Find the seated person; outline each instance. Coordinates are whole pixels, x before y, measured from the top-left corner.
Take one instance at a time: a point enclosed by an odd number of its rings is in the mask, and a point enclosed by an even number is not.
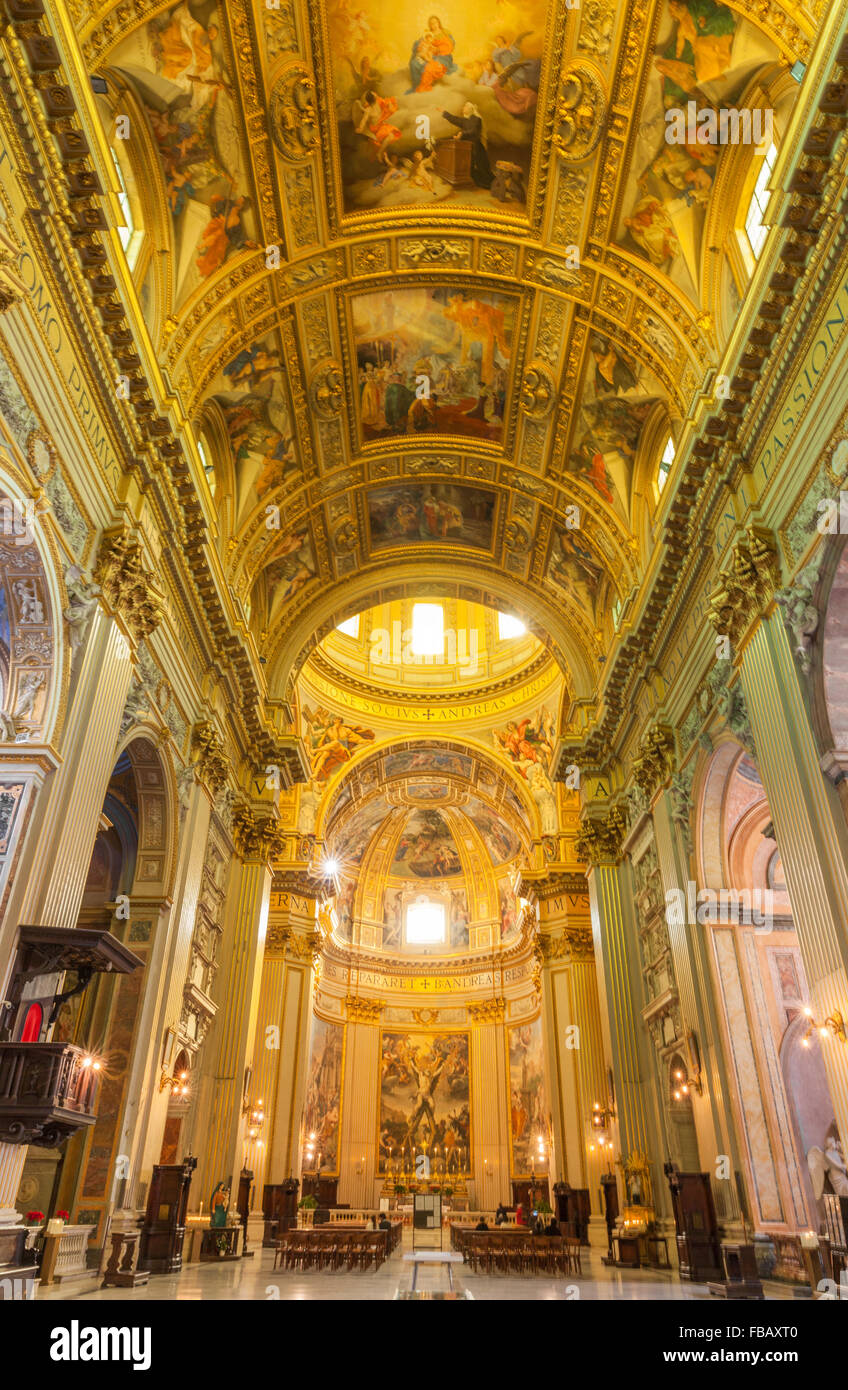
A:
[[[495,1220],[495,1225],[501,1225],[507,1223],[508,1219],[508,1214],[504,1205],[500,1203],[496,1211]]]
[[[475,1231],[485,1232],[489,1230],[489,1228],[484,1215],[481,1218],[475,1228]]]
[[[378,1229],[388,1231],[390,1234],[391,1230],[391,1223],[388,1217],[387,1213],[383,1212],[380,1217]]]
[[[375,1220],[373,1215],[369,1215],[366,1222],[366,1231],[371,1232],[375,1231],[376,1227]]]

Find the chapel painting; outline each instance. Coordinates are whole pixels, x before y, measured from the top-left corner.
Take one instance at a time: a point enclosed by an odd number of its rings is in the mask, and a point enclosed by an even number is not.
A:
[[[492,544],[495,495],[488,490],[453,484],[433,483],[429,484],[396,484],[371,490],[367,498],[372,551],[409,544],[453,542],[462,546],[488,550]]]
[[[567,465],[567,470],[583,477],[603,500],[627,523],[631,517],[633,468],[643,428],[651,414],[667,396],[656,374],[622,352],[611,340],[595,333],[590,339],[586,367],[574,413],[574,424]],[[547,576],[579,602],[578,595],[582,593],[591,613],[598,607],[599,567],[586,541],[579,533],[558,530]]]
[[[498,443],[502,442],[515,319],[516,298],[493,292],[427,285],[355,296],[351,302],[358,377],[358,403],[363,442],[403,435],[457,434]]]
[[[448,1173],[469,1171],[471,1134],[469,1076],[469,1035],[465,1033],[407,1033],[386,1032],[381,1035],[381,1054],[379,1128],[379,1169],[384,1173],[387,1160],[412,1159],[415,1150],[428,1152],[432,1163],[437,1145],[439,1164],[443,1159]]]
[[[532,1172],[538,1136],[547,1137],[547,1108],[544,1081],[542,1022],[541,1016],[532,1023],[508,1029],[511,1123],[512,1167],[513,1176],[526,1176]]]
[[[327,7],[341,171],[345,212],[460,204],[525,214],[542,73],[542,57],[550,5],[543,0],[493,5],[487,12],[454,3],[436,14],[404,0],[388,8],[374,0],[328,0]]]
[[[419,771],[430,773],[439,773],[470,779],[473,767],[472,759],[466,755],[436,746],[426,744],[419,747],[399,750],[386,755],[383,761],[384,777],[388,779],[404,774]]]
[[[497,867],[515,857],[521,847],[518,837],[506,821],[478,797],[472,795],[469,799],[465,811],[483,840],[490,858]]]
[[[622,217],[617,232],[618,241],[662,271],[697,304],[700,300],[703,228],[723,145],[689,140],[689,131],[678,144],[666,141],[666,111],[687,110],[689,102],[695,102],[696,122],[700,113],[733,106],[760,67],[778,60],[776,47],[754,26],[718,0],[666,0],[636,133],[630,178],[625,188]]]
[[[338,1143],[342,1081],[343,1027],[313,1015],[311,1032],[309,1068],[307,1076],[304,1115],[304,1136],[309,1140],[314,1134],[315,1168],[328,1173],[338,1173]]]
[[[440,812],[429,809],[420,809],[412,812],[406,821],[396,844],[390,872],[398,876],[418,878],[439,878],[448,877],[461,872],[462,866],[460,856],[451,829]]]
[[[606,567],[591,547],[586,535],[586,527],[572,529],[555,525],[548,564],[547,579],[554,588],[583,612],[591,614],[596,626],[600,624],[609,607],[610,598],[615,596]]]
[[[232,76],[227,65],[219,7],[208,0],[184,0],[143,25],[116,51],[111,64],[130,81],[144,107],[161,162],[168,211],[173,225],[175,254],[173,272],[177,304],[213,276],[228,259],[242,248],[255,246],[255,225],[246,163],[242,155]]]

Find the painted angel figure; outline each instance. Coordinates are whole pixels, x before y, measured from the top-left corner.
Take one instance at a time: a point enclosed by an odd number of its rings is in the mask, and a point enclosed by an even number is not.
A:
[[[397,126],[391,123],[390,118],[398,109],[398,102],[394,97],[383,98],[371,89],[364,94],[361,103],[354,103],[355,115],[360,109],[362,113],[356,127],[357,133],[365,136],[374,145],[378,162],[384,162],[388,146],[402,139],[402,132]]]
[[[413,152],[411,159],[403,158],[402,163],[407,173],[408,186],[421,188],[431,193],[436,194],[436,188],[431,175],[432,166],[435,159],[435,147],[432,142],[428,140],[426,155],[424,150],[418,149]]]

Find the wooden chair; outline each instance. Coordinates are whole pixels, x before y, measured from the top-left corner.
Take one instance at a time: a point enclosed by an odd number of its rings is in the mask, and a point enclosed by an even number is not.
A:
[[[581,1260],[581,1248],[579,1239],[576,1237],[566,1237],[564,1238],[567,1249],[569,1272],[580,1274],[582,1273]]]
[[[279,1263],[285,1264],[286,1253],[290,1242],[291,1232],[285,1232],[275,1243],[274,1267],[275,1271]]]

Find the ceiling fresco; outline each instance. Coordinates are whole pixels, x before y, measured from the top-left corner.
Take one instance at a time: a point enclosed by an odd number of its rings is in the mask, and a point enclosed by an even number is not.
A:
[[[572,9],[562,0],[500,0],[487,11],[356,0],[135,2],[117,9],[72,0],[84,56],[108,81],[110,111],[129,114],[139,137],[126,143],[150,251],[137,274],[148,327],[167,377],[204,445],[214,539],[266,689],[270,716],[316,743],[316,703],[297,701],[297,678],[310,652],[342,619],[424,579],[521,617],[564,672],[570,697],[552,714],[563,732],[579,703],[595,700],[614,637],[652,545],[656,500],[648,483],[662,445],[709,386],[733,312],[717,250],[732,151],[664,141],[664,112],[684,99],[702,110],[743,99],[808,56],[816,24],[812,13],[742,0],[595,0]],[[366,742],[373,721],[355,711],[344,716]],[[315,781],[321,782],[333,756],[325,752]]]

